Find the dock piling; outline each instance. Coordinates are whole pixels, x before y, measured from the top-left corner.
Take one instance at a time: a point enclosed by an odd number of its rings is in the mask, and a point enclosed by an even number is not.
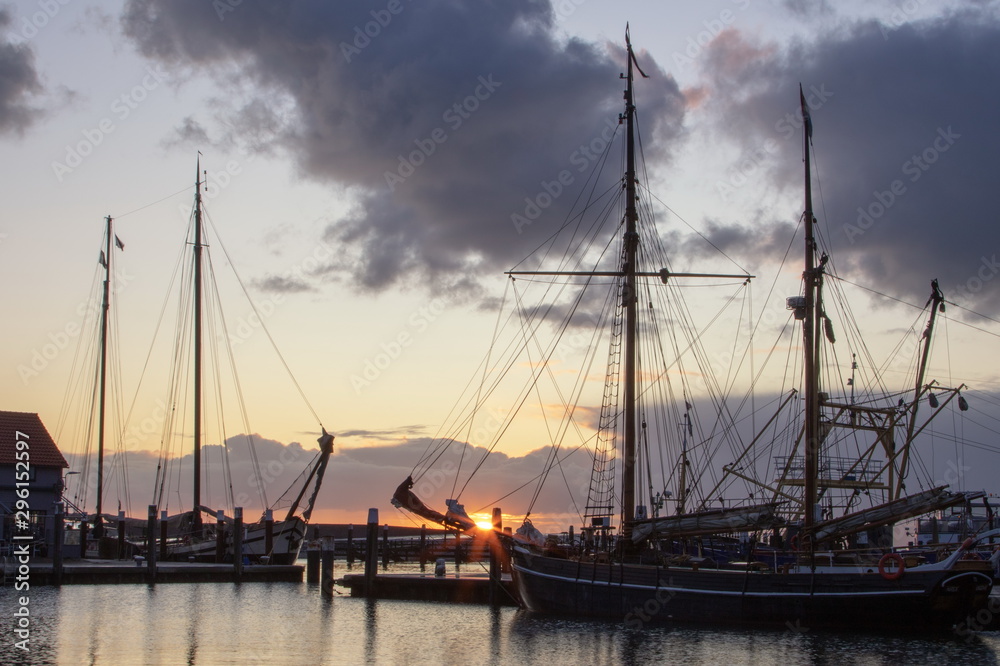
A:
[[[265,509],[265,520],[264,524],[265,528],[265,543],[264,554],[267,558],[268,563],[273,553],[273,532],[274,526],[273,513],[272,509]]]
[[[63,562],[64,518],[64,509],[62,500],[55,502],[54,527],[53,580],[54,585],[58,586],[62,584]]]
[[[243,507],[234,507],[234,525],[233,542],[234,572],[236,581],[239,582],[242,576],[243,566]]]
[[[156,572],[156,528],[157,524],[156,505],[148,505],[147,530],[147,584],[155,584]],[[160,546],[165,548],[165,538]]]
[[[87,555],[87,544],[89,528],[88,521],[87,523],[88,517],[84,511],[80,524],[80,559],[86,559]]]
[[[334,559],[335,551],[332,543],[329,544],[324,540],[321,552],[321,590],[324,595],[333,596],[334,576]]]
[[[382,564],[383,570],[387,569],[390,557],[389,546],[389,536],[388,538],[389,528],[387,524],[383,528],[382,553]]]
[[[306,570],[306,582],[310,584],[316,584],[320,582],[320,575],[321,553],[310,542],[306,554],[307,565]]]
[[[215,563],[223,563],[225,558],[225,529],[224,512],[220,508],[217,512],[216,541],[216,546]]]
[[[168,550],[167,546],[168,536],[168,515],[166,510],[161,511],[160,520],[161,520],[160,527],[159,559],[163,561],[167,560]],[[154,523],[155,521],[155,511],[154,513]]]
[[[426,552],[426,547],[427,529],[426,524],[422,524],[421,527],[420,539],[419,554],[420,569],[422,573],[425,569],[427,559]]]
[[[117,537],[117,558],[115,559],[121,560],[125,558],[125,512],[119,509],[118,514]]]
[[[488,535],[490,585],[489,590],[489,599],[491,604],[496,604],[500,601],[501,587],[501,565],[503,557],[502,548],[498,535],[502,530],[502,513],[500,507],[494,507],[492,511],[492,529]]]
[[[368,518],[366,537],[365,586],[365,594],[371,597],[374,593],[374,588],[377,571],[377,541],[378,519],[378,508],[370,508]]]
[[[354,562],[353,535],[353,524],[349,524],[347,530],[347,551],[346,555],[348,568],[352,566]]]

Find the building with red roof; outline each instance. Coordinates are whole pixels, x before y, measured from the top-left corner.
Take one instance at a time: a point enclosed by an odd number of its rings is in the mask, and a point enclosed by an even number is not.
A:
[[[0,551],[6,552],[15,533],[24,534],[24,529],[17,529],[17,512],[26,506],[30,528],[39,544],[52,542],[53,516],[56,502],[62,499],[63,483],[63,470],[70,467],[37,414],[22,412],[0,411],[0,513],[4,521],[0,535]]]

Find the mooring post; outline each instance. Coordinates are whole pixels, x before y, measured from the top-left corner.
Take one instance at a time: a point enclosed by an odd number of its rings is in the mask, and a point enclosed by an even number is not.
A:
[[[349,568],[353,565],[354,561],[353,538],[353,524],[349,524],[347,528],[347,550],[346,555],[347,563]]]
[[[306,578],[307,583],[315,584],[320,582],[321,553],[316,547],[314,542],[310,541],[307,548],[306,559],[307,559]]]
[[[509,557],[505,552],[505,556],[501,563],[501,572],[504,573],[508,573],[508,574],[512,572],[511,566],[511,562]],[[503,527],[503,533],[508,537],[513,537],[513,532],[511,527]]]
[[[89,527],[87,520],[88,520],[88,515],[84,512],[81,519],[80,526],[80,558],[87,558],[87,543]]]
[[[389,536],[388,538],[389,528],[387,524],[383,528],[383,538],[382,542],[383,546],[382,551],[382,565],[383,569],[387,569],[390,557],[389,548]]]
[[[499,603],[501,590],[501,572],[503,557],[502,546],[498,535],[503,530],[502,519],[502,513],[500,507],[494,507],[492,513],[492,528],[488,536],[488,544],[490,557],[489,576],[490,574],[489,595],[491,604]]]
[[[53,557],[53,567],[54,583],[57,587],[62,584],[63,564],[63,557],[64,509],[62,500],[55,502],[53,544],[54,548]]]
[[[373,596],[374,592],[375,580],[377,572],[377,555],[378,511],[377,507],[369,509],[366,537],[365,583],[365,592],[366,596]]]
[[[324,540],[321,552],[321,591],[324,595],[333,596],[333,591],[334,579],[333,575],[334,567],[334,544]]]
[[[168,552],[168,515],[166,510],[162,510],[160,517],[160,535],[159,550],[160,554],[159,559],[164,562],[167,558]]]
[[[265,509],[265,537],[264,556],[268,559],[264,560],[266,563],[270,563],[273,552],[273,536],[274,526],[273,513],[272,509]]]
[[[426,524],[422,524],[421,527],[419,553],[419,560],[422,573],[425,569],[427,559],[426,554],[426,545],[427,531]]]
[[[235,575],[237,582],[241,579],[243,568],[243,507],[234,507],[234,531],[233,538],[234,560],[234,569]]]
[[[157,524],[156,505],[148,505],[147,528],[147,582],[154,585],[156,581],[156,530]]]
[[[574,549],[574,528],[572,524],[568,528],[569,545],[572,552]]]
[[[117,542],[117,559],[124,559],[125,555],[125,513],[122,509],[118,511]]]
[[[220,509],[217,512],[216,539],[216,550],[215,559],[216,563],[223,563],[225,559],[225,528],[224,511]]]

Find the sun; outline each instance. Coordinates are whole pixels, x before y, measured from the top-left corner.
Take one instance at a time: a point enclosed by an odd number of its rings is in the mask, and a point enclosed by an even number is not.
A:
[[[482,520],[476,522],[477,527],[482,530],[492,530],[493,526],[492,522],[488,520]]]

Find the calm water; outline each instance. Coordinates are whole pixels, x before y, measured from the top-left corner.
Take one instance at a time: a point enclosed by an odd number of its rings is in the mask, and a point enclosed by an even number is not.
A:
[[[952,637],[933,638],[849,635],[808,631],[741,631],[695,628],[652,628],[636,630],[609,623],[535,617],[513,608],[354,599],[344,595],[324,599],[315,585],[281,583],[236,585],[221,584],[162,584],[154,588],[143,585],[40,587],[30,591],[31,635],[29,657],[12,647],[16,594],[11,587],[0,589],[0,663],[73,664],[548,664],[780,664],[1000,664],[1000,633],[982,633],[969,640]],[[337,576],[346,571],[339,561]]]

